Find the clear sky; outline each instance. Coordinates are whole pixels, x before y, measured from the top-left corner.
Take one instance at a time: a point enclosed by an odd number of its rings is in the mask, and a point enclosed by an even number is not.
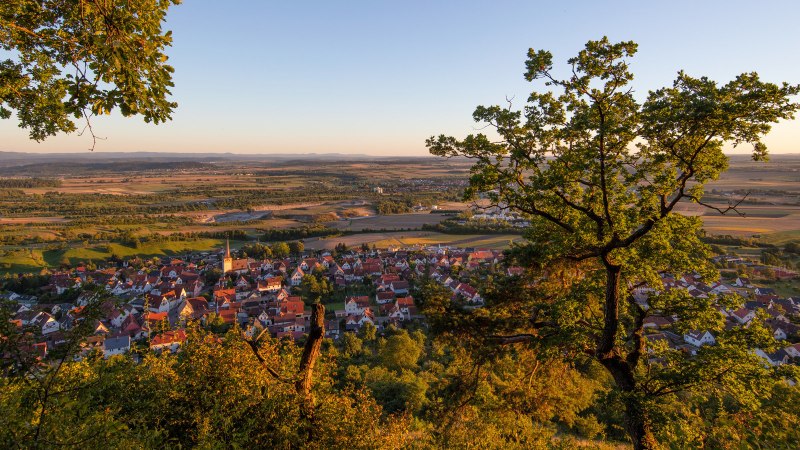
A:
[[[586,41],[607,35],[612,41],[635,40],[640,49],[632,64],[637,95],[642,99],[648,90],[670,84],[678,69],[724,82],[745,71],[756,71],[767,81],[800,83],[800,1],[617,1],[607,0],[556,2],[510,1],[323,1],[187,0],[171,10],[165,27],[173,30],[174,44],[168,52],[175,71],[173,97],[179,104],[172,121],[158,126],[144,123],[140,118],[105,117],[94,120],[97,134],[108,139],[98,142],[96,152],[129,151],[227,152],[242,153],[362,153],[380,155],[424,155],[424,138],[441,133],[463,136],[475,130],[471,115],[475,105],[503,103],[508,95],[521,104],[533,87],[522,78],[527,48],[552,50],[557,68],[582,48]],[[0,120],[0,151],[85,151],[91,143],[85,136],[59,136],[37,144],[12,120]],[[800,152],[800,120],[777,125],[766,142],[773,153]]]

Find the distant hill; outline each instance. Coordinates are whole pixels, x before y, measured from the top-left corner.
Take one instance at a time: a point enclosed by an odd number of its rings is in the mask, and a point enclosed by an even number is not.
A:
[[[95,175],[104,172],[124,173],[133,172],[145,172],[184,169],[191,169],[214,168],[213,164],[186,160],[176,161],[172,160],[158,161],[134,160],[124,160],[126,161],[104,162],[45,162],[21,165],[15,165],[0,167],[0,176],[15,176],[38,177],[44,176],[77,175],[84,173]]]
[[[397,156],[389,156],[385,157],[359,154],[323,153],[309,153],[299,154],[293,153],[271,154],[202,153],[121,152],[40,153],[6,152],[0,151],[0,167],[27,166],[36,163],[99,163],[119,161],[149,161],[161,163],[169,161],[189,161],[209,163],[256,161],[260,162],[271,161],[284,163],[295,161],[349,161],[426,160],[434,157],[422,156],[409,157]]]

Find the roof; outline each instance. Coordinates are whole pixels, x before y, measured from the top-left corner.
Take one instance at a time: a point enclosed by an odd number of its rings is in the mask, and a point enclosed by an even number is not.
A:
[[[103,343],[105,351],[114,350],[119,350],[126,349],[130,348],[130,337],[126,335],[122,336],[110,338],[105,339],[104,344]]]

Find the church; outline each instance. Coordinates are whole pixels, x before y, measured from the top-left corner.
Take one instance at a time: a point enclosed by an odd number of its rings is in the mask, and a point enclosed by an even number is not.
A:
[[[245,258],[241,259],[233,259],[231,256],[230,249],[229,240],[226,240],[226,253],[223,259],[223,272],[226,274],[233,272],[238,273],[247,273],[249,270],[248,259]]]

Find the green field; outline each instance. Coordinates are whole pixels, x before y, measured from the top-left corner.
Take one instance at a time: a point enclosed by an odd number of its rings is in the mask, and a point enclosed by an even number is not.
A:
[[[0,273],[16,273],[39,272],[43,267],[57,268],[63,262],[67,261],[73,266],[82,263],[105,261],[113,255],[125,258],[135,256],[140,256],[145,258],[178,255],[192,251],[211,251],[218,250],[224,245],[224,241],[217,239],[197,239],[199,240],[167,242],[145,243],[136,248],[115,243],[85,247],[79,247],[56,250],[45,250],[36,248],[13,250],[0,255]],[[230,245],[234,247],[242,244],[235,242]]]
[[[761,240],[767,243],[778,245],[782,245],[794,241],[800,241],[800,230],[791,230],[789,231],[784,231],[767,234],[761,236]]]
[[[4,254],[0,255],[0,273],[34,273],[38,272],[49,264],[44,260],[41,250],[35,249],[18,249]]]

